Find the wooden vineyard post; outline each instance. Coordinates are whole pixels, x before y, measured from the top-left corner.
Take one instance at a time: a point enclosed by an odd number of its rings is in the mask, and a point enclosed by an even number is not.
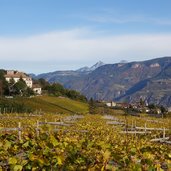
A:
[[[136,119],[134,123],[135,125],[135,138],[136,136]]]
[[[146,122],[145,124],[145,130],[144,128],[145,131],[145,135],[147,130]]]
[[[133,121],[132,119],[132,124],[131,129],[133,132],[134,126],[133,125]]]
[[[39,136],[39,121],[37,121],[36,128],[36,134],[38,138]]]
[[[165,127],[163,130],[163,139],[165,139]]]
[[[57,129],[57,125],[55,125],[55,131]],[[56,124],[57,120],[55,117],[55,122]]]
[[[133,118],[132,120],[131,131],[134,131],[135,130],[134,125]],[[132,139],[134,139],[134,134],[132,134]]]
[[[135,128],[136,130],[136,119],[134,123]]]
[[[21,129],[21,122],[19,122],[18,125],[18,134],[19,140],[23,139],[21,137],[21,132],[22,134]]]
[[[125,131],[128,132],[128,125],[126,117],[125,118]]]

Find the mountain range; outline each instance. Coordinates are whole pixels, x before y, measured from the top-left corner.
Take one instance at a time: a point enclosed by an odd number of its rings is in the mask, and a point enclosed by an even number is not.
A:
[[[149,103],[154,103],[167,106],[171,106],[171,57],[162,57],[145,61],[129,62],[123,62],[112,64],[105,64],[101,61],[97,63],[91,67],[84,67],[74,71],[69,70],[67,71],[57,71],[38,75],[34,78],[43,78],[50,82],[58,82],[62,84],[67,88],[72,89],[79,91],[85,95],[89,98],[93,98],[99,100],[104,100],[108,101],[115,100],[113,101],[131,102],[135,102],[142,98]]]
[[[79,78],[84,78],[84,76],[86,76],[101,66],[106,65],[102,62],[100,61],[93,65],[94,66],[88,67],[86,66],[76,70],[72,70],[58,71],[46,73],[41,74],[36,76],[33,74],[30,75],[34,78],[43,78],[47,80],[47,81],[52,83],[54,82],[58,82],[62,84],[67,87],[68,83],[74,81],[81,79]]]

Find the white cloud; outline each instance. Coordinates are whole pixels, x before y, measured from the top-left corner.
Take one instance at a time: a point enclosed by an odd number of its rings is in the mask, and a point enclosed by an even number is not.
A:
[[[58,31],[44,34],[40,35],[34,35],[29,37],[15,38],[8,38],[0,37],[0,59],[2,64],[4,60],[5,61],[24,61],[29,62],[48,61],[54,65],[55,61],[57,66],[66,64],[69,70],[71,65],[80,66],[86,65],[92,63],[92,64],[96,61],[101,60],[107,63],[112,63],[117,62],[123,59],[130,61],[133,60],[142,60],[155,57],[171,55],[171,34],[145,34],[109,36],[103,36],[93,31],[86,29],[72,29],[74,30],[62,31]]]

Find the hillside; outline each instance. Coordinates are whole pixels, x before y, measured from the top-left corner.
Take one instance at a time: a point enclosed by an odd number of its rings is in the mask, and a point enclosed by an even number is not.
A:
[[[78,90],[89,98],[92,97],[99,100],[109,100],[126,101],[130,102],[131,101],[137,101],[141,96],[145,98],[150,104],[155,102],[163,104],[169,106],[171,105],[171,101],[169,99],[171,88],[170,90],[170,86],[171,64],[171,57],[161,57],[163,58],[158,58],[150,60],[125,63],[108,64],[98,67],[90,73],[82,75],[78,75],[74,77],[70,75],[68,80],[66,76],[60,76],[56,75],[56,78],[60,78],[53,81],[60,82],[67,88]],[[166,82],[166,86],[162,86],[164,85],[159,83]],[[50,79],[51,74],[49,74]]]
[[[9,102],[22,105],[35,112],[37,111],[38,112],[55,113],[66,113],[70,114],[77,113],[86,113],[88,110],[88,105],[89,104],[78,101],[72,100],[68,98],[61,97],[47,96],[39,96],[35,97],[29,98],[20,97],[12,99],[4,99],[7,100],[6,103]],[[2,103],[2,98],[1,101]]]
[[[141,97],[145,99],[149,102],[152,102],[157,104],[170,106],[171,104],[171,63],[169,64],[161,70],[161,72],[154,77],[149,79],[144,80],[139,82],[135,85],[126,91],[125,95],[119,97],[118,100],[134,101],[134,99],[136,99],[141,96]]]

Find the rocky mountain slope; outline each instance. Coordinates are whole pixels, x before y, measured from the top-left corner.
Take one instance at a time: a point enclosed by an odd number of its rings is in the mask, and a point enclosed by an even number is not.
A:
[[[134,101],[140,97],[144,98],[145,99],[149,102],[158,104],[163,105],[171,106],[171,63],[170,63],[164,67],[165,68],[161,70],[161,72],[152,78],[150,79],[146,79],[141,81],[137,84],[132,87],[126,91],[125,95],[119,97],[118,100]]]
[[[92,71],[86,71],[82,72],[78,71],[59,71],[38,76],[38,78],[42,77],[52,82],[56,81],[61,83],[67,88],[78,90],[89,98],[92,97],[99,100],[109,100],[126,101],[131,102],[139,100],[141,97],[145,99],[150,103],[154,103],[163,104],[171,107],[171,57],[164,57],[145,61],[137,62],[124,63],[108,64],[98,67]]]

